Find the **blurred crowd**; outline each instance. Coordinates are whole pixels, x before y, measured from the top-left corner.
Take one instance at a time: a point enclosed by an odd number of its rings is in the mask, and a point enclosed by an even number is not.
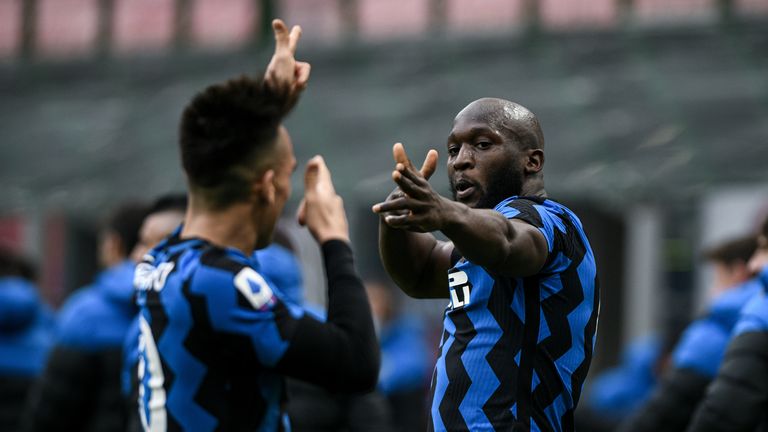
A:
[[[712,268],[706,308],[699,316],[682,328],[670,328],[663,334],[649,334],[632,341],[623,349],[620,364],[595,376],[592,380],[587,398],[582,403],[578,418],[582,430],[599,432],[604,431],[636,432],[729,430],[734,431],[765,430],[768,401],[768,306],[765,298],[768,285],[768,218],[757,234],[725,240],[702,253],[701,260]]]

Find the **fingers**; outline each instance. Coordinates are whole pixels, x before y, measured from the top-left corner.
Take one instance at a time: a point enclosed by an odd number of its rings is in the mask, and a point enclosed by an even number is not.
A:
[[[301,36],[302,32],[300,25],[294,25],[288,37],[288,47],[291,53],[291,54],[295,54],[298,42]]]
[[[311,70],[311,65],[306,62],[296,62],[296,69],[295,73],[296,77],[296,86],[302,89],[306,87],[308,82]]]
[[[314,191],[315,186],[318,181],[320,167],[319,166],[318,156],[310,159],[306,167],[304,179],[305,194],[309,193],[310,191]]]
[[[411,168],[412,164],[405,151],[404,147],[402,143],[396,143],[393,147],[393,156],[396,163],[400,163]]]
[[[409,209],[410,200],[406,197],[402,197],[376,204],[371,208],[374,213],[384,213],[389,212]]]
[[[305,197],[320,192],[330,194],[335,194],[335,190],[333,185],[330,171],[327,167],[322,156],[317,155],[308,162],[305,174]]]
[[[297,211],[297,219],[298,223],[302,226],[306,226],[306,201],[307,200],[303,199],[302,200]]]
[[[435,149],[430,149],[427,154],[425,158],[424,162],[420,170],[421,175],[428,180],[434,173],[436,171],[438,158],[438,153]]]
[[[392,177],[395,182],[401,190],[402,192],[411,197],[417,198],[421,198],[425,196],[425,188],[426,180],[422,178],[411,169],[407,169],[400,164],[398,164],[395,171],[393,172]]]
[[[427,232],[418,222],[416,217],[411,214],[406,215],[388,215],[384,217],[384,222],[389,226],[393,228],[398,229],[406,230],[414,232]]]
[[[284,22],[280,19],[273,19],[272,24],[273,30],[276,43],[276,51],[283,49],[288,48],[290,43],[290,37],[286,26]]]

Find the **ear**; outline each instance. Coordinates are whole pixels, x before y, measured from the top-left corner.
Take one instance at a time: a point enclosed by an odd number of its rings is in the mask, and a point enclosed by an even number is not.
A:
[[[545,158],[544,153],[542,149],[529,149],[527,152],[524,169],[526,174],[535,174],[540,172],[543,168]]]
[[[274,170],[271,169],[264,172],[253,184],[253,191],[255,194],[258,201],[270,205],[275,202],[275,191],[276,193],[274,182]]]

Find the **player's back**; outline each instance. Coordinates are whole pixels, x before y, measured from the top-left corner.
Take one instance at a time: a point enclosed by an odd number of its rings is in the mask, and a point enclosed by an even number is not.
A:
[[[282,430],[285,426],[281,403],[283,399],[283,378],[272,369],[287,348],[286,328],[281,328],[276,317],[287,314],[298,315],[299,311],[289,311],[255,269],[255,263],[237,249],[217,247],[201,239],[181,239],[177,232],[153,250],[137,268],[135,283],[139,293],[141,335],[139,345],[139,398],[140,414],[145,428],[159,426],[161,430]]]

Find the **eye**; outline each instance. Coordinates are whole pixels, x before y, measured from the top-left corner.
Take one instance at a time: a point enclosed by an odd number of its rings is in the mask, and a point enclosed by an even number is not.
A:
[[[492,145],[492,143],[488,141],[479,141],[474,145],[478,148],[482,150],[484,150],[490,148]]]
[[[454,157],[458,154],[459,150],[459,146],[455,145],[448,146],[447,151],[447,152],[450,157]]]

